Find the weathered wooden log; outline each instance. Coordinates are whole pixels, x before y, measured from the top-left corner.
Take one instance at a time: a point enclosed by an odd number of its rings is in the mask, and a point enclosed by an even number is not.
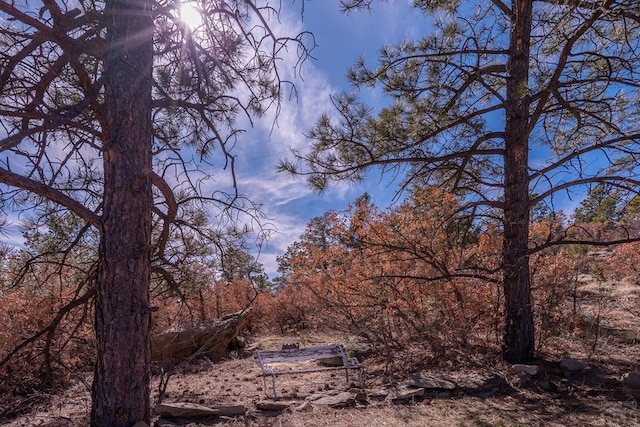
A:
[[[222,318],[209,321],[185,325],[167,330],[151,337],[151,359],[166,368],[174,366],[181,362],[204,356],[217,356],[225,354],[229,345],[238,335],[244,326],[250,310],[246,310],[228,315]]]

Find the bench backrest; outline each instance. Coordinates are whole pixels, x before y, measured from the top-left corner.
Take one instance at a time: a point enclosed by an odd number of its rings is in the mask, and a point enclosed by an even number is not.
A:
[[[344,346],[337,344],[323,346],[306,348],[288,349],[273,351],[256,351],[255,356],[259,364],[264,365],[275,363],[281,363],[294,361],[298,361],[322,359],[341,357],[345,366],[347,363],[347,356]]]

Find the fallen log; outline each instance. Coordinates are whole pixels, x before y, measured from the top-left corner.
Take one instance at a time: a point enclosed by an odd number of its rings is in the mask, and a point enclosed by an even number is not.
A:
[[[229,345],[238,335],[245,325],[250,310],[244,310],[218,319],[175,327],[151,336],[151,359],[165,368],[170,368],[182,362],[205,356],[219,356],[226,353]]]

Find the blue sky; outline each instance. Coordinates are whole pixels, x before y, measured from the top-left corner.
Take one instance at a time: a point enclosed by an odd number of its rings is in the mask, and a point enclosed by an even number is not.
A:
[[[329,210],[342,210],[366,191],[378,207],[385,208],[392,202],[397,186],[389,177],[370,173],[367,181],[357,185],[344,183],[336,184],[320,195],[313,193],[303,178],[275,172],[279,161],[289,156],[292,148],[305,152],[310,143],[303,134],[310,129],[321,114],[334,112],[329,95],[352,90],[346,79],[347,70],[363,55],[368,64],[375,65],[379,50],[385,43],[394,44],[406,38],[414,39],[430,31],[430,18],[412,7],[411,0],[375,1],[373,11],[359,11],[345,15],[340,12],[339,0],[304,0],[304,17],[301,13],[302,0],[276,0],[274,4],[282,6],[281,14],[273,21],[274,29],[281,35],[293,36],[303,31],[311,31],[315,36],[317,46],[313,53],[315,60],[306,62],[299,73],[294,72],[293,65],[296,61],[295,49],[290,50],[288,58],[283,58],[280,71],[283,79],[295,82],[298,95],[297,100],[284,100],[279,117],[275,118],[273,110],[239,138],[233,152],[236,157],[236,175],[239,192],[260,205],[266,217],[266,226],[274,230],[267,242],[254,252],[271,278],[277,275],[276,257],[284,253],[289,245],[298,239],[311,219]],[[209,184],[211,190],[229,189],[232,174],[218,168],[212,172],[216,181]],[[387,103],[382,94],[374,90],[359,93],[360,98],[370,105],[381,106]],[[4,239],[7,243],[20,244],[22,239],[18,230],[19,218],[15,218]],[[562,206],[570,213],[577,203],[574,199],[573,206]]]
[[[291,243],[299,238],[309,220],[331,209],[341,210],[366,191],[372,196],[372,201],[380,207],[385,207],[392,201],[396,187],[385,178],[372,173],[369,180],[359,185],[347,184],[335,185],[321,195],[313,193],[302,178],[274,172],[279,160],[288,156],[291,148],[303,149],[309,143],[303,135],[322,113],[332,113],[330,94],[351,90],[345,76],[348,69],[363,55],[369,64],[375,64],[378,50],[386,43],[393,43],[424,32],[428,23],[427,17],[411,7],[411,0],[400,0],[377,3],[373,12],[363,11],[346,15],[340,13],[338,0],[306,0],[303,18],[300,14],[300,0],[294,3],[284,0],[282,4],[284,10],[280,18],[282,31],[293,35],[302,29],[313,32],[318,46],[313,53],[316,60],[304,64],[300,78],[295,79],[299,100],[285,103],[276,125],[272,130],[273,117],[269,117],[259,123],[239,141],[236,152],[240,193],[246,194],[254,201],[262,204],[263,210],[277,230],[262,249],[258,258],[271,278],[275,277],[277,268],[276,256],[281,255]],[[365,100],[375,105],[383,102],[382,96],[377,92],[361,93]],[[285,72],[291,73],[290,67],[286,67]]]
[[[309,144],[303,134],[311,128],[321,114],[334,112],[329,95],[351,90],[345,77],[348,69],[363,55],[370,64],[375,64],[378,50],[386,43],[392,43],[423,33],[428,22],[425,16],[411,7],[411,0],[395,0],[376,2],[374,11],[351,12],[348,16],[340,13],[339,0],[304,0],[304,16],[301,12],[302,0],[275,0],[275,6],[282,6],[281,14],[274,18],[273,27],[281,35],[291,36],[303,31],[310,31],[315,35],[317,46],[313,53],[316,60],[306,62],[299,73],[294,72],[296,49],[291,49],[289,58],[283,58],[280,71],[283,79],[294,81],[298,95],[297,100],[286,100],[274,125],[273,111],[240,137],[233,151],[236,158],[236,175],[239,192],[262,206],[268,226],[276,230],[261,248],[258,258],[271,278],[275,277],[277,269],[276,257],[282,254],[304,231],[309,220],[331,209],[341,210],[366,191],[370,194],[374,203],[384,208],[392,201],[396,186],[372,172],[370,180],[360,185],[342,184],[334,185],[322,195],[313,193],[303,178],[275,172],[279,161],[290,155],[291,147],[304,151]],[[23,242],[19,228],[22,218],[15,212],[9,214],[9,227],[4,228],[3,242],[20,246]],[[211,190],[228,189],[231,182],[231,174],[218,168],[213,171],[215,181],[208,184]],[[373,105],[382,103],[382,95],[373,91],[360,94],[363,99]]]

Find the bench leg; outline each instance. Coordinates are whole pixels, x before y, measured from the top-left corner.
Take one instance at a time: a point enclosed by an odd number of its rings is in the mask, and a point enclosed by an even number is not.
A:
[[[272,374],[272,387],[273,395],[274,399],[277,399],[276,381],[276,376]]]

